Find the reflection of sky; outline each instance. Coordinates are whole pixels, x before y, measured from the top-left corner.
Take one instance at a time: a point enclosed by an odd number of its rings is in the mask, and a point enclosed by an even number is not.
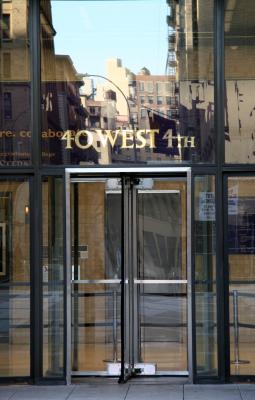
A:
[[[53,26],[57,32],[55,39],[55,54],[69,54],[71,57],[78,72],[85,72],[101,74],[105,74],[105,59],[110,58],[119,58],[123,60],[123,65],[136,74],[144,65],[154,74],[164,74],[167,54],[167,30],[166,15],[170,12],[165,0],[147,0],[95,1],[76,1],[72,0],[64,1],[52,1]]]

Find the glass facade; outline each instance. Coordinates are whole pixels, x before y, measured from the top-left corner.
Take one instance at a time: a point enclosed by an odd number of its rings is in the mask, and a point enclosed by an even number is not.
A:
[[[1,0],[0,5],[0,380],[15,379],[69,382],[74,376],[101,375],[119,376],[121,382],[135,375],[188,376],[194,382],[222,382],[255,379],[254,351],[254,281],[253,277],[254,229],[253,223],[255,163],[253,82],[254,78],[253,48],[255,3],[251,0],[230,1],[206,0],[114,0]]]
[[[207,10],[205,14],[203,4],[193,5],[187,0],[178,3],[153,0],[146,4],[140,0],[135,3],[135,14],[133,1],[98,2],[90,1],[82,2],[59,0],[47,1],[41,0],[41,22],[42,162],[49,165],[66,164],[82,165],[91,164],[105,165],[129,163],[136,164],[199,162],[213,163],[215,159],[214,116],[213,25],[214,1],[207,1]],[[67,34],[64,15],[71,15],[74,22],[71,34]],[[109,6],[113,6],[114,12],[109,14],[107,19],[101,17],[108,12]],[[118,16],[127,14],[125,21]],[[113,54],[119,55],[113,58]],[[157,54],[156,58],[151,54]]]
[[[19,167],[31,165],[31,89],[30,66],[29,27],[28,19],[29,13],[29,2],[25,0],[23,1],[0,2],[0,13],[1,23],[0,38],[1,42],[0,53],[0,89],[1,103],[0,126],[0,167],[17,166]],[[18,3],[16,7],[14,3]]]
[[[254,163],[255,150],[254,141],[254,113],[253,88],[255,75],[254,70],[255,53],[254,48],[255,44],[254,39],[254,27],[253,23],[255,15],[254,5],[252,1],[241,0],[236,4],[230,1],[226,2],[225,11],[225,115],[225,155],[227,163],[240,163],[247,164]],[[244,59],[244,63],[239,61]]]
[[[230,347],[231,375],[253,375],[255,368],[254,345],[254,331],[255,327],[254,312],[255,303],[254,280],[254,219],[255,211],[254,194],[255,182],[254,177],[232,177],[228,179],[228,243],[229,283],[229,313]]]
[[[0,253],[1,257],[0,264],[0,350],[1,354],[0,363],[0,377],[30,376],[30,328],[31,324],[30,317],[30,295],[31,291],[30,270],[30,213],[29,184],[27,180],[9,179],[0,181]]]

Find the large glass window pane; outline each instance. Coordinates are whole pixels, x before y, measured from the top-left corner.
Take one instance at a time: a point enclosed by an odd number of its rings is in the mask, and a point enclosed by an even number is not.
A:
[[[137,311],[137,337],[134,329],[134,353],[138,363],[149,363],[153,365],[158,373],[166,373],[172,371],[188,371],[187,345],[188,341],[187,330],[187,284],[183,282],[187,279],[187,250],[186,243],[187,239],[186,224],[187,213],[186,206],[186,181],[179,179],[169,180],[153,180],[153,190],[138,190],[137,207],[137,256],[138,264],[134,276],[139,278],[140,283],[135,285],[134,294],[134,319]]]
[[[215,180],[214,176],[195,176],[195,214],[194,229],[195,237],[194,241],[195,245],[195,312],[196,334],[196,344],[197,376],[210,376],[217,375],[218,371],[217,344],[217,336],[216,285],[216,263],[215,240]]]
[[[0,96],[1,100],[0,107],[0,166],[25,166],[31,164],[31,125],[30,118],[31,114],[30,107],[30,48],[29,44],[28,19],[29,11],[28,0],[20,1],[16,0],[11,2],[0,2]]]
[[[40,0],[41,8],[42,144],[42,156],[44,164],[93,164],[136,163],[142,164],[153,163],[214,162],[214,114],[213,29],[214,1],[167,0],[106,1]],[[175,98],[174,102],[166,102],[165,98]],[[66,29],[71,23],[72,29]]]
[[[229,306],[230,354],[230,370],[232,375],[255,375],[255,272],[255,190],[255,177],[234,177],[228,179],[228,248],[229,284]]]
[[[236,1],[228,0],[225,3],[225,79],[225,159],[227,163],[255,163],[254,124],[255,114],[254,105],[255,75],[255,31],[254,26],[255,12],[254,1],[250,0],[240,0]]]
[[[62,376],[64,372],[64,278],[63,243],[63,182],[62,178],[56,177],[44,178],[42,185],[43,207],[43,372],[45,376]]]
[[[0,376],[4,377],[25,376],[30,376],[30,248],[29,244],[30,238],[30,215],[29,192],[29,182],[22,180],[10,180],[8,181],[0,181]]]

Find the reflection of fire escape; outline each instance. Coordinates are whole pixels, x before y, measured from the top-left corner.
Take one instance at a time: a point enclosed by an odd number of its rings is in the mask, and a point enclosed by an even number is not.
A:
[[[172,76],[176,77],[177,69],[177,59],[176,55],[177,49],[177,8],[178,0],[167,0],[167,4],[169,5],[169,15],[167,15],[168,35],[168,51],[167,56],[166,71],[166,75]]]
[[[175,111],[173,115],[171,115],[171,119],[174,119],[176,123],[176,129],[179,133],[179,107],[180,103],[179,92],[179,81],[178,58],[178,47],[177,49],[179,39],[178,35],[179,29],[179,0],[165,0],[169,6],[169,15],[167,15],[168,35],[168,43],[167,60],[165,74],[173,79],[173,82],[171,87],[171,91],[170,95],[175,98]]]

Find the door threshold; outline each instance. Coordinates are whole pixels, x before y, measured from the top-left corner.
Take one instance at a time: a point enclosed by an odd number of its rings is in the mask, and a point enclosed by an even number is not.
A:
[[[126,383],[130,385],[148,384],[155,385],[178,385],[189,384],[190,382],[189,377],[179,377],[153,376],[155,377],[147,376],[136,376],[138,377],[133,377],[129,379]],[[112,377],[108,376],[100,377],[80,377],[72,377],[72,384],[83,385],[87,384],[100,385],[114,385],[118,384],[119,378]]]

